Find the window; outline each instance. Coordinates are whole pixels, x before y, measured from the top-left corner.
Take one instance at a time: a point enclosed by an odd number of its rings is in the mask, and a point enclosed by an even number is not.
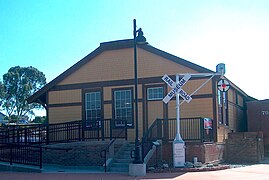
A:
[[[150,100],[159,100],[163,99],[163,87],[156,87],[152,88],[148,88],[147,91],[147,99]]]
[[[118,90],[114,91],[114,118],[117,120],[115,125],[118,126],[123,126],[124,124],[124,122],[125,120],[128,126],[132,126],[133,124],[133,114],[132,95],[132,91],[130,90]]]
[[[85,105],[86,123],[86,127],[96,127],[97,125],[101,126],[101,93],[99,92],[90,92],[85,94]]]

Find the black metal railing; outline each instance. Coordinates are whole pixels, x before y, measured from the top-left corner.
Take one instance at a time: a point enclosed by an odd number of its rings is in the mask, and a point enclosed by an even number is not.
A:
[[[147,154],[153,146],[153,142],[157,140],[169,141],[173,141],[175,137],[176,133],[176,118],[171,118],[173,119],[156,119],[152,124],[148,130],[144,135],[141,142],[142,150],[142,158],[144,159]],[[212,130],[206,129],[204,129],[204,118],[198,117],[194,117],[196,118],[181,118],[180,121],[180,134],[184,141],[191,142],[209,142],[213,140],[213,134]]]
[[[82,135],[81,131],[82,123],[81,121],[73,121],[71,122],[61,123],[53,124],[49,124],[47,127],[47,135],[48,133],[47,140],[47,144],[55,143],[68,142],[79,141],[82,139]]]
[[[108,119],[104,119],[100,125],[100,121],[92,122],[90,127],[88,122],[87,127],[81,120],[62,123],[51,124],[45,125],[41,124],[27,125],[14,125],[5,127],[0,129],[0,143],[6,143],[29,144],[46,144],[66,142],[82,141],[91,140],[102,140],[107,139],[120,138],[127,139],[127,127],[126,122],[120,120]]]
[[[41,170],[42,166],[42,147],[40,146],[30,145],[11,143],[0,143],[0,161],[9,162],[11,166],[13,163],[29,165],[38,166],[39,166]]]
[[[202,142],[205,141],[204,136],[204,119],[199,117],[195,117],[197,118],[181,118],[180,121],[180,134],[183,140],[188,141],[198,141]],[[168,119],[168,140],[170,141],[174,140],[176,133],[176,119],[174,118],[172,119]]]
[[[10,126],[0,129],[1,156],[5,157],[6,150],[7,149],[11,149],[20,152],[18,149],[24,149],[23,152],[28,156],[26,152],[36,152],[38,147],[30,145],[36,144],[38,145],[54,143],[93,140],[116,139],[118,138],[127,139],[127,126],[126,121],[109,119],[105,119],[100,122],[93,122],[92,126],[87,127],[80,121],[74,121],[65,123],[61,123],[45,125],[38,124],[34,125]],[[142,158],[144,159],[149,150],[152,148],[152,142],[157,140],[172,141],[176,134],[176,118],[171,119],[156,119],[142,138],[141,144],[142,148]],[[184,141],[192,141],[199,142],[212,141],[212,130],[204,129],[204,119],[199,117],[197,118],[181,118],[180,123],[180,134]],[[13,153],[12,153],[7,157],[12,159],[10,162],[13,162]],[[8,144],[17,144],[17,146],[13,145],[5,145]],[[29,147],[23,146],[18,145],[29,145]],[[5,158],[0,159],[5,162]],[[27,161],[26,164],[30,164]],[[40,162],[36,160],[35,162]]]
[[[52,150],[63,151],[63,150],[67,152],[73,148],[65,148],[49,147],[38,145],[23,144],[11,143],[0,143],[0,161],[7,162],[11,165],[13,165],[13,163],[20,164],[28,165],[37,166],[41,169],[42,168],[43,150],[48,150],[48,149]]]
[[[37,124],[33,125],[13,125],[5,127],[0,129],[0,143],[8,143],[25,144],[29,143],[34,144],[40,144],[46,142],[46,129],[45,125]]]
[[[110,139],[123,139],[127,140],[127,131],[128,127],[127,125],[127,121],[125,120],[112,119],[110,122]]]

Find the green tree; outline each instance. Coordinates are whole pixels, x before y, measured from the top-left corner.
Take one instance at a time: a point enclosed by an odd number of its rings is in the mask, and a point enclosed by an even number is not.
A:
[[[46,116],[36,116],[34,120],[33,121],[34,123],[38,123],[45,124],[46,120]]]
[[[2,82],[0,80],[0,108],[3,102],[4,96],[4,87]]]
[[[35,103],[28,104],[26,99],[38,90],[43,87],[46,83],[46,79],[44,74],[37,69],[33,67],[24,67],[16,66],[9,69],[7,73],[3,75],[3,81],[0,85],[0,98],[2,107],[6,112],[9,117],[14,114],[19,118],[28,114],[34,114],[32,109],[39,109],[43,107],[39,104]]]

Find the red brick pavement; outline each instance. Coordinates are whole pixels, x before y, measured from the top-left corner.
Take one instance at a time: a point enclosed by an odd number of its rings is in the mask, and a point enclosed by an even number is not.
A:
[[[196,179],[201,180],[212,180],[210,179],[219,180],[227,180],[225,179],[234,180],[249,179],[253,180],[257,179],[264,180],[269,180],[269,164],[257,164],[255,165],[238,168],[229,169],[216,171],[203,172],[171,173],[149,173],[144,177],[133,177],[126,174],[106,173],[26,173],[4,172],[0,173],[0,180],[139,180],[153,179],[155,180],[160,179],[164,179],[183,180],[181,179],[194,180]]]

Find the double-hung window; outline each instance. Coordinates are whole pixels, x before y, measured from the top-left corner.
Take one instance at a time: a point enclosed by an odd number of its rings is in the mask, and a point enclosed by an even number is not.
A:
[[[122,126],[125,124],[125,120],[128,126],[132,126],[133,124],[133,107],[132,94],[132,90],[130,89],[126,89],[122,90],[115,90],[114,93],[114,111],[115,125],[118,126]]]
[[[85,115],[86,123],[85,121],[86,127],[96,127],[101,125],[101,93],[99,92],[87,92],[89,93],[85,93]]]

